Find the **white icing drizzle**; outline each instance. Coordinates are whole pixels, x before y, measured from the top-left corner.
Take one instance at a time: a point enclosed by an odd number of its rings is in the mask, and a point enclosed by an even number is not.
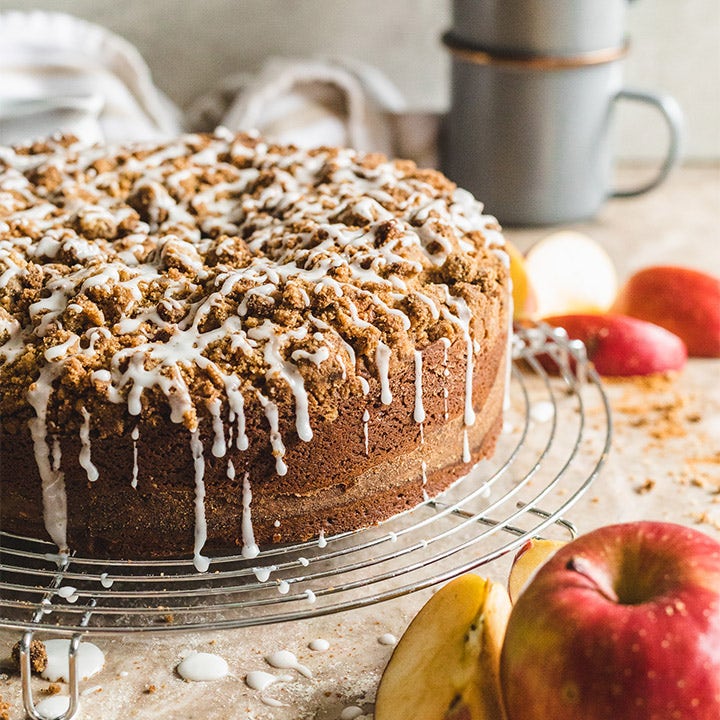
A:
[[[284,595],[288,593],[290,588],[289,582],[285,580],[280,580],[278,583],[278,587],[277,589],[279,594]]]
[[[415,395],[414,418],[415,422],[422,424],[425,420],[426,416],[423,404],[422,367],[423,363],[422,352],[418,350],[414,350],[415,376]]]
[[[207,539],[207,528],[205,514],[205,485],[204,481],[205,465],[202,442],[200,438],[199,428],[190,433],[190,443],[194,467],[195,491],[195,522],[193,563],[199,572],[205,572],[209,569],[210,559],[200,553]]]
[[[330,648],[330,644],[326,639],[318,638],[313,640],[308,643],[308,648],[314,651],[319,652],[324,652]]]
[[[90,415],[86,408],[82,407],[81,412],[83,418],[83,422],[80,428],[81,449],[79,455],[79,462],[81,466],[86,472],[89,481],[94,482],[98,479],[99,475],[97,468],[92,462],[91,457],[90,422]]]
[[[324,531],[325,530],[321,528],[318,539],[318,548],[325,548],[327,545],[327,541],[325,537]]]
[[[225,429],[221,414],[222,408],[222,403],[218,397],[207,404],[212,419],[212,423],[214,438],[212,449],[212,454],[216,457],[220,458],[225,456],[227,449],[225,437]]]
[[[270,577],[271,573],[277,570],[277,566],[273,565],[269,565],[271,566],[257,567],[251,569],[259,583],[267,582]]]
[[[451,342],[448,337],[441,337],[441,341],[443,345],[443,358],[442,362],[443,386],[444,414],[444,419],[448,420],[449,415],[448,408],[448,401],[449,393],[447,385],[447,377],[449,376],[450,372],[448,368],[448,352]]]
[[[245,473],[243,480],[242,501],[242,516],[241,523],[242,549],[241,553],[244,558],[252,559],[258,556],[260,551],[258,546],[255,541],[251,515],[251,511],[252,493],[249,478],[249,473]],[[228,465],[227,476],[232,480],[235,475],[235,470],[232,461],[228,460]]]
[[[392,633],[386,633],[378,637],[378,642],[383,645],[393,646],[397,644],[397,639]]]
[[[229,672],[229,668],[227,662],[221,657],[215,654],[203,652],[192,652],[183,659],[177,666],[177,672],[184,680],[196,682],[219,680],[227,676]]]
[[[63,717],[69,708],[70,700],[69,696],[59,694],[44,698],[35,705],[35,710],[39,717],[45,720],[55,720],[59,717]]]
[[[313,678],[312,672],[305,666],[299,663],[296,656],[292,652],[285,650],[279,650],[265,656],[265,661],[274,668],[281,669],[292,669],[296,671],[307,678]]]
[[[137,488],[138,480],[138,449],[137,442],[139,438],[139,427],[136,425],[131,432],[131,437],[133,445],[133,462],[131,486],[135,489]]]
[[[421,463],[422,485],[423,498],[426,503],[430,499],[426,489],[427,481],[427,464],[424,459]]]
[[[298,332],[291,331],[284,334],[277,334],[274,326],[268,319],[259,326],[247,330],[247,336],[254,340],[264,340],[264,359],[268,367],[265,377],[269,379],[280,375],[290,388],[295,398],[296,422],[296,431],[301,440],[308,441],[312,439],[313,435],[309,418],[308,398],[303,377],[300,373],[296,365],[285,360],[282,356],[280,349],[290,337],[298,337]],[[305,328],[301,328],[302,332],[301,339],[307,332]]]
[[[103,588],[107,589],[111,588],[114,583],[114,580],[108,577],[108,573],[105,572],[100,574],[100,582]]]
[[[344,708],[340,713],[339,720],[355,720],[363,715],[364,711],[358,706],[352,705]]]
[[[381,399],[382,403],[387,405],[392,402],[392,395],[389,382],[389,364],[391,355],[391,351],[389,347],[381,341],[378,341],[375,356],[376,363],[378,371],[381,388]]]
[[[36,461],[42,482],[43,509],[46,528],[50,536],[61,551],[66,550],[67,512],[67,501],[64,477],[64,473],[51,465],[50,453],[47,441],[47,409],[52,390],[52,383],[57,367],[49,364],[42,369],[38,378],[31,386],[27,394],[28,401],[37,415],[29,421]]]
[[[369,424],[370,416],[369,412],[366,408],[362,418],[363,424],[364,446],[366,456],[369,456]]]
[[[452,315],[444,305],[441,309],[443,315],[454,324],[460,328],[466,343],[466,365],[464,422],[466,426],[474,425],[476,417],[473,406],[472,390],[474,357],[473,339],[470,332],[470,324],[472,317],[469,307],[463,298],[451,295],[447,286],[444,285],[446,303],[457,311],[457,315]]]
[[[70,639],[50,639],[44,641],[47,657],[47,665],[40,675],[45,679],[51,682],[64,681],[69,681],[69,657]],[[101,670],[105,661],[104,653],[93,643],[83,641],[79,643],[76,655],[76,666],[78,674],[81,679],[87,679]]]
[[[262,692],[263,691],[272,684],[282,679],[281,678],[265,671],[251,671],[245,675],[245,684],[251,689]]]
[[[463,452],[462,459],[464,463],[469,463],[471,459],[471,455],[469,445],[468,431],[466,426],[463,430]]]
[[[305,594],[309,603],[314,604],[316,601],[316,594],[309,588],[305,590]]]
[[[260,394],[258,396],[264,408],[266,417],[270,426],[270,439],[272,450],[276,463],[276,473],[283,477],[287,472],[287,467],[283,460],[285,453],[285,447],[279,431],[278,410],[277,405]]]

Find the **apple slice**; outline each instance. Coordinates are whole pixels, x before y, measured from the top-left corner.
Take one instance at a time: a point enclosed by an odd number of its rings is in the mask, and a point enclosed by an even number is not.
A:
[[[513,311],[514,320],[518,320],[530,317],[534,314],[536,304],[534,292],[530,284],[526,266],[525,258],[520,250],[510,242],[506,240],[505,249],[509,256],[510,260],[510,274],[512,283]]]
[[[561,231],[547,236],[530,248],[525,259],[525,267],[535,299],[535,318],[550,315],[577,313],[599,313],[607,311],[614,301],[618,288],[617,274],[613,263],[607,252],[595,241],[583,234],[571,231]]]
[[[448,583],[429,600],[410,624],[395,649],[381,679],[376,698],[375,720],[502,720],[499,680],[499,660],[505,629],[511,606],[507,592],[503,586],[474,574],[466,574]]]
[[[638,376],[683,369],[687,359],[687,351],[682,340],[672,333],[652,323],[622,315],[605,314],[599,315],[581,314],[548,317],[543,320],[551,325],[564,328],[571,339],[579,339],[585,344],[588,357],[593,363],[598,373],[605,376]],[[549,358],[543,363],[548,370],[553,371],[553,362]]]
[[[510,598],[513,604],[538,570],[559,548],[565,545],[566,541],[532,538],[519,551],[515,557],[509,574],[508,587]]]
[[[675,266],[653,266],[641,270],[632,275],[622,288],[613,306],[613,311],[655,323],[678,335],[685,342],[689,356],[702,357],[720,357],[720,279],[706,273],[688,268]]]

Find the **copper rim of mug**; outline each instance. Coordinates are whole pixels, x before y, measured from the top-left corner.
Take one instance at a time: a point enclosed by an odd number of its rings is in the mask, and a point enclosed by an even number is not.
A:
[[[516,54],[495,52],[472,45],[458,39],[450,31],[442,36],[442,42],[450,51],[452,55],[462,60],[480,65],[490,65],[508,68],[532,70],[561,70],[609,63],[622,59],[628,54],[629,48],[628,40],[621,46],[606,48],[569,55]]]

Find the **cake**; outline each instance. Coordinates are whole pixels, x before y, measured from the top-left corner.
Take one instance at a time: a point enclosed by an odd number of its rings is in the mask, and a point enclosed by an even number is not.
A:
[[[218,131],[211,135],[188,135],[169,143],[89,148],[66,136],[0,151],[0,394],[2,467],[0,526],[6,532],[53,540],[59,547],[102,558],[169,557],[192,553],[198,569],[207,569],[208,553],[234,551],[253,558],[259,546],[300,541],[372,525],[435,496],[493,451],[501,425],[507,366],[509,310],[507,261],[498,225],[472,196],[435,171],[418,169],[415,164],[331,147],[308,150],[270,144],[254,135]]]

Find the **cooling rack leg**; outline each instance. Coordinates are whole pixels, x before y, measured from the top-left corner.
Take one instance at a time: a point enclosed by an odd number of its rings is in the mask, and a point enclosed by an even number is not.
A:
[[[31,666],[30,647],[34,632],[30,630],[23,634],[20,644],[20,667],[22,688],[23,704],[27,717],[31,720],[46,720],[45,716],[41,716],[37,713],[33,698],[31,680],[32,670]],[[69,704],[67,710],[52,720],[71,720],[76,715],[79,705],[79,687],[77,669],[77,654],[81,636],[77,634],[71,638],[68,654],[69,676]]]

